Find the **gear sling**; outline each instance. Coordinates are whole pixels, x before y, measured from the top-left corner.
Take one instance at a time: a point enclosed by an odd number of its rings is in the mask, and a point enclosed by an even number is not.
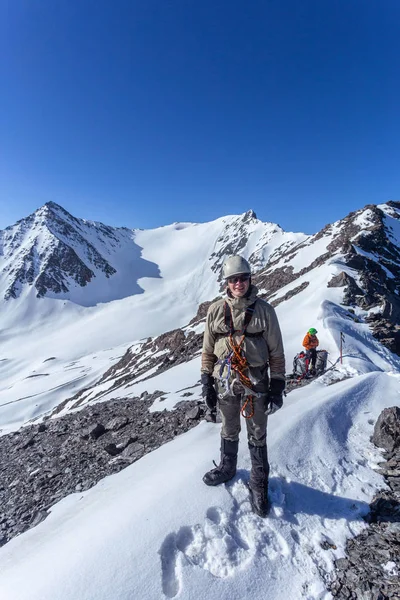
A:
[[[243,417],[248,419],[254,416],[253,396],[260,397],[262,394],[255,392],[252,388],[252,380],[244,373],[249,367],[246,357],[243,354],[242,348],[245,337],[258,337],[262,336],[264,331],[252,334],[246,332],[248,326],[252,318],[255,309],[256,301],[246,308],[242,330],[235,332],[240,334],[241,338],[237,344],[234,341],[233,336],[235,333],[232,314],[229,304],[225,301],[224,308],[224,318],[228,331],[226,334],[220,334],[221,337],[229,336],[231,351],[227,357],[218,361],[220,365],[219,378],[226,391],[220,398],[230,395],[235,395],[229,381],[232,370],[235,372],[236,381],[240,383],[246,397],[246,399],[241,409],[241,413]],[[227,367],[227,375],[223,378],[223,372],[225,367]],[[248,405],[251,413],[246,415],[246,409]]]

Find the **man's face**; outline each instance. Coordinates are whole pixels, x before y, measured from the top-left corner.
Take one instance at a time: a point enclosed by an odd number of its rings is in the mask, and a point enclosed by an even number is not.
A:
[[[242,297],[246,294],[249,288],[250,282],[250,274],[239,274],[228,278],[227,281],[228,287],[233,297],[238,297],[236,298]]]

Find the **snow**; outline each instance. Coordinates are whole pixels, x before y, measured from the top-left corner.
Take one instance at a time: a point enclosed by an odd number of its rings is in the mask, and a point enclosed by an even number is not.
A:
[[[304,234],[285,234],[277,226],[253,219],[243,226],[243,216],[233,215],[202,224],[176,224],[146,231],[109,228],[114,236],[111,242],[104,232],[105,226],[85,221],[73,223],[82,235],[124,275],[124,280],[99,278],[84,288],[74,288],[69,298],[36,298],[36,290],[25,285],[16,301],[1,301],[0,320],[0,361],[0,373],[4,375],[0,385],[0,428],[4,431],[14,429],[30,419],[43,415],[81,389],[91,386],[104,369],[105,363],[96,365],[86,359],[110,348],[126,348],[139,340],[158,335],[172,329],[185,326],[194,317],[201,302],[215,298],[219,294],[218,271],[212,269],[216,259],[211,260],[211,255],[221,248],[221,239],[225,237],[227,244],[235,240],[235,233],[240,226],[249,231],[249,251],[256,247],[262,237],[285,239],[293,239]],[[1,232],[7,241],[7,252],[0,259],[0,272],[8,267],[13,255],[15,260],[38,239],[51,246],[55,238],[42,224],[48,210],[44,207],[32,216],[30,227],[24,221]],[[37,383],[31,388],[32,379],[26,380],[47,358],[57,356],[59,367],[76,360],[82,366],[81,379],[76,372],[62,378],[62,388],[55,381],[56,394],[48,394],[46,385]],[[117,299],[103,303],[97,303],[96,298],[108,298],[108,287],[114,280]],[[10,254],[11,240],[19,236],[18,255]],[[7,278],[0,277],[0,299],[6,288]],[[53,367],[49,367],[47,380],[58,379]],[[157,269],[148,271],[140,267],[144,265],[156,265]],[[80,242],[76,242],[75,249],[80,252]],[[86,294],[85,306],[80,294]],[[139,261],[137,255],[137,247],[141,249]],[[13,405],[12,413],[6,408]]]
[[[387,563],[382,565],[383,570],[385,570],[390,576],[397,577],[399,573],[398,574],[397,564],[392,561],[388,561]]]
[[[346,537],[359,533],[365,526],[362,518],[374,493],[382,484],[382,477],[373,471],[379,461],[379,453],[370,443],[371,423],[385,406],[390,406],[400,393],[400,378],[374,372],[327,387],[314,384],[289,394],[283,409],[271,417],[269,427],[269,450],[271,465],[272,515],[264,520],[251,513],[245,481],[250,467],[244,431],[242,435],[238,476],[226,486],[208,488],[201,481],[203,473],[211,467],[219,446],[219,426],[203,422],[199,426],[158,449],[117,474],[106,478],[89,491],[71,495],[57,504],[44,522],[8,543],[0,551],[0,597],[22,600],[113,600],[182,598],[219,599],[223,597],[258,599],[268,590],[268,599],[293,598],[329,598],[318,572],[331,570],[334,558],[343,556]],[[323,551],[320,543],[326,539],[337,548]]]
[[[314,260],[327,252],[327,247],[332,240],[332,233],[318,238],[315,236],[308,236],[298,244],[292,248],[293,254],[288,261],[288,257],[284,256],[276,263],[275,268],[289,267],[293,267],[293,272],[296,273],[313,263]]]
[[[277,292],[276,299],[307,281],[308,287],[276,308],[283,334],[288,373],[308,327],[316,326],[321,348],[328,350],[330,363],[336,366],[311,384],[288,393],[283,408],[269,418],[268,445],[271,467],[270,494],[273,508],[268,519],[261,519],[251,512],[246,484],[251,466],[244,426],[242,433],[237,474],[229,484],[210,489],[202,483],[202,476],[218,458],[220,426],[202,421],[198,426],[152,452],[119,473],[106,478],[87,492],[72,494],[52,507],[50,517],[0,548],[0,600],[145,600],[247,598],[329,600],[322,574],[328,579],[335,558],[343,557],[346,540],[362,531],[369,502],[384,483],[377,469],[381,454],[370,442],[373,425],[383,408],[400,404],[400,359],[375,340],[360,310],[356,320],[342,304],[343,288],[327,288],[327,282],[345,268],[338,254]],[[111,390],[114,379],[98,383],[102,375],[123,356],[129,346],[136,355],[147,338],[187,324],[196,313],[199,303],[216,297],[220,291],[211,256],[221,245],[220,237],[232,236],[239,218],[233,215],[207,224],[178,223],[155,230],[128,233],[141,249],[141,259],[157,266],[159,275],[135,278],[143,292],[102,304],[82,307],[70,299],[36,298],[34,290],[24,287],[18,299],[0,304],[0,425],[3,434],[44,415],[85,387],[88,399],[101,391],[101,400],[163,391],[150,410],[173,410],[177,401],[200,398],[200,356],[147,379],[150,370],[134,381]],[[251,234],[243,255],[265,262],[281,244],[299,245],[288,263],[297,272],[322,255],[340,226],[336,222],[319,241],[302,234],[285,234],[279,227],[252,219],[246,226]],[[344,337],[343,363],[338,362],[341,333]],[[186,329],[201,333],[203,323]],[[396,577],[393,564],[387,563],[385,569]],[[84,222],[94,238],[95,224]],[[323,541],[330,543],[331,549],[322,549]]]
[[[363,210],[357,215],[353,218],[353,224],[357,226],[362,230],[366,228],[368,229],[372,224],[373,226],[374,218],[374,213],[370,210],[372,209],[365,209],[367,210]]]

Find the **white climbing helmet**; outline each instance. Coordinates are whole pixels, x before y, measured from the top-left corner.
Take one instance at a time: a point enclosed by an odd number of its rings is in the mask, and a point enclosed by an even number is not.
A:
[[[232,276],[240,274],[247,274],[251,275],[251,269],[249,264],[242,256],[238,255],[233,255],[228,258],[225,262],[223,266],[223,278],[226,279]]]

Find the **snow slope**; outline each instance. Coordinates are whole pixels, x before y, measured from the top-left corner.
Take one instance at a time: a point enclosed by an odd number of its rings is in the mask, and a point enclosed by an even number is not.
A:
[[[372,470],[379,460],[379,454],[369,441],[372,425],[382,408],[399,401],[400,376],[376,372],[346,380],[328,387],[318,382],[290,394],[283,409],[269,419],[269,449],[271,464],[271,496],[274,506],[270,517],[264,520],[251,513],[246,486],[250,464],[243,432],[237,477],[226,486],[208,488],[201,481],[202,474],[210,467],[219,445],[219,426],[205,423],[146,456],[118,474],[107,478],[87,492],[69,496],[54,507],[49,518],[33,529],[14,539],[0,550],[0,598],[17,600],[130,600],[142,597],[151,600],[203,598],[210,600],[226,598],[257,600],[267,594],[268,600],[329,599],[321,575],[331,570],[333,558],[342,556],[346,538],[361,531],[364,526],[362,519],[374,492],[383,482]],[[336,548],[325,550],[320,546],[323,541]]]
[[[218,296],[220,285],[217,281],[224,258],[238,247],[251,262],[266,261],[270,252],[281,244],[292,245],[305,238],[304,234],[285,233],[275,225],[261,222],[249,213],[239,216],[226,216],[210,223],[196,224],[176,224],[152,230],[131,232],[136,246],[140,247],[143,264],[156,265],[157,278],[140,270],[132,272],[132,281],[139,285],[142,293],[131,291],[129,296],[105,303],[95,303],[96,296],[103,297],[92,282],[78,291],[76,285],[70,292],[52,297],[37,298],[35,288],[27,284],[23,285],[16,299],[0,300],[0,428],[6,431],[47,412],[80,389],[90,386],[112,363],[113,357],[118,357],[134,342],[185,325],[196,314],[199,303]],[[105,243],[101,228],[97,242],[94,230],[96,224],[78,221],[80,234],[106,256],[111,265],[118,266],[110,257],[112,248]],[[24,244],[32,243],[38,230],[18,225]],[[35,226],[42,223],[43,216],[41,208],[33,218]],[[86,307],[78,303],[84,289],[87,294]],[[118,293],[122,295],[130,291],[127,283]],[[112,230],[120,242],[121,230]],[[12,234],[6,229],[8,238],[17,235],[11,227]],[[56,362],[47,360],[56,356]],[[76,368],[71,372],[70,363]],[[128,230],[122,230],[125,237]],[[58,392],[48,394],[49,390]]]
[[[345,334],[345,352],[363,362],[362,371],[398,369],[400,360],[372,337],[369,326],[362,321],[369,311],[357,308],[357,324],[348,309],[342,306],[343,288],[326,287],[333,277],[344,271],[357,280],[357,271],[346,266],[341,250],[329,253],[329,248],[343,229],[342,221],[333,224],[322,235],[308,236],[286,233],[272,223],[262,223],[250,214],[227,216],[210,223],[196,224],[175,224],[148,231],[135,231],[135,242],[140,247],[143,260],[156,265],[160,276],[138,279],[143,293],[106,303],[85,307],[71,301],[45,297],[38,299],[32,287],[25,287],[17,299],[2,302],[0,316],[0,428],[5,432],[15,429],[25,422],[45,414],[80,390],[92,387],[105,371],[135,342],[187,324],[197,312],[198,305],[217,296],[221,292],[217,279],[226,253],[238,250],[256,266],[273,261],[273,271],[283,267],[293,269],[294,273],[305,272],[270,296],[271,301],[277,301],[304,283],[305,289],[277,306],[285,347],[287,372],[291,372],[293,357],[299,352],[304,333],[312,326],[317,328],[321,347],[328,350],[331,363],[338,359],[341,332]],[[168,377],[173,385],[151,379],[145,385],[131,385],[112,394],[136,395],[145,389],[150,392],[158,388],[173,393],[168,405],[172,407],[178,391],[190,383],[180,385],[180,372],[173,371]],[[356,214],[353,220],[365,229],[369,224],[367,209]],[[191,384],[196,386],[198,369],[195,362]],[[391,231],[398,221],[388,215]],[[319,265],[320,256],[329,256]]]
[[[329,281],[343,270],[357,279],[357,271],[346,266],[341,251],[329,251],[341,228],[338,222],[316,237],[285,233],[272,224],[262,224],[246,213],[240,217],[228,217],[206,224],[177,224],[147,232],[134,232],[144,261],[157,265],[159,276],[136,279],[143,292],[103,304],[84,306],[68,299],[37,298],[33,287],[22,285],[17,299],[2,303],[0,314],[0,424],[4,433],[46,413],[83,387],[96,386],[100,375],[119,359],[133,342],[185,325],[196,314],[198,304],[219,294],[218,273],[226,253],[240,251],[258,268],[273,260],[275,269],[290,267],[300,275],[271,295],[277,301],[303,283],[302,291],[278,304],[277,311],[283,332],[288,372],[306,330],[315,325],[322,346],[329,350],[331,363],[337,363],[341,332],[345,337],[343,363],[306,387],[290,392],[282,410],[270,418],[268,431],[273,509],[269,519],[260,519],[251,512],[246,485],[250,467],[245,431],[242,432],[238,475],[226,486],[207,488],[201,478],[218,456],[220,426],[205,422],[85,492],[71,495],[53,507],[49,518],[0,548],[0,600],[137,600],[248,598],[328,600],[325,584],[335,557],[343,556],[346,538],[358,533],[365,525],[362,519],[375,492],[382,484],[382,478],[373,470],[381,457],[369,441],[374,421],[385,406],[399,405],[400,381],[399,358],[376,341],[363,317],[369,312],[358,307],[354,316],[343,303],[343,288],[326,287]],[[188,386],[199,396],[199,357],[146,380],[142,377],[117,390],[102,389],[104,398],[136,396],[143,391],[163,390],[166,395],[161,407],[171,410]],[[356,215],[357,227],[368,227],[369,216],[362,213]],[[387,212],[394,239],[398,234],[395,219]],[[151,410],[161,408],[158,399]]]

